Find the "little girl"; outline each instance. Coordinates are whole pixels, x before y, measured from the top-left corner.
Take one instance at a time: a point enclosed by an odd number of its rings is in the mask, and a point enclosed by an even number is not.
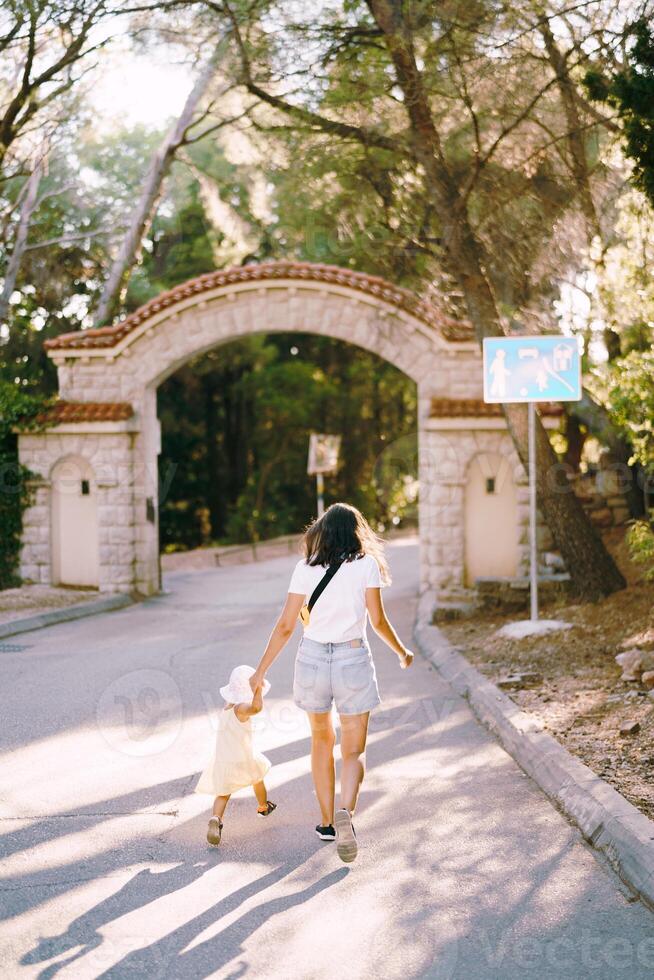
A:
[[[263,709],[263,696],[271,687],[267,680],[256,688],[253,695],[249,680],[254,673],[254,668],[243,664],[232,671],[228,685],[220,689],[221,695],[227,703],[220,713],[214,753],[212,759],[201,775],[194,792],[215,794],[212,817],[209,822],[207,840],[211,846],[220,845],[223,826],[222,818],[231,794],[247,786],[252,786],[258,803],[257,815],[264,817],[269,815],[276,809],[276,805],[268,800],[263,778],[271,767],[270,760],[254,748],[251,718]]]

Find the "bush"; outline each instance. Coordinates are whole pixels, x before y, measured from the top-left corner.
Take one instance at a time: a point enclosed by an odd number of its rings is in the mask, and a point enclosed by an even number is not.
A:
[[[26,393],[16,385],[0,380],[0,590],[20,585],[17,570],[20,552],[24,509],[32,502],[28,481],[33,476],[28,469],[20,464],[18,458],[18,436],[11,430],[19,422],[25,428],[39,428],[33,418],[44,406],[46,398]]]
[[[646,582],[654,582],[654,531],[648,521],[642,520],[633,523],[627,533],[627,544],[631,559],[638,564],[646,566],[644,577]]]

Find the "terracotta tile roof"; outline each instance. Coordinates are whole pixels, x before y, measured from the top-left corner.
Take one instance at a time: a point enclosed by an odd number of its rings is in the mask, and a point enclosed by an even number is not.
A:
[[[36,416],[35,421],[40,424],[51,425],[66,423],[116,421],[127,420],[133,416],[134,412],[131,403],[107,403],[91,402],[85,403],[60,400],[47,408]]]
[[[481,417],[500,417],[502,413],[501,404],[487,403],[480,399],[462,399],[432,398],[431,403],[430,418]],[[537,405],[540,415],[559,416],[564,413],[561,404],[544,402]]]
[[[330,265],[285,261],[275,261],[215,271],[190,280],[154,298],[127,317],[114,325],[62,334],[58,337],[47,340],[44,345],[47,349],[84,348],[106,348],[114,346],[128,334],[151,316],[185,299],[231,284],[286,279],[342,285],[381,299],[414,315],[428,326],[435,329],[449,341],[468,341],[475,338],[470,324],[447,317],[431,304],[421,299],[408,290],[393,285],[381,278]]]

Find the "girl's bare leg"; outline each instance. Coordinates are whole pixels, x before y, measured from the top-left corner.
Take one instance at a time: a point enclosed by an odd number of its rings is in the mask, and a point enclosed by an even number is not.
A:
[[[258,810],[262,811],[266,810],[267,798],[267,792],[263,780],[253,784],[254,791],[258,805]]]
[[[231,795],[224,795],[222,796],[216,796],[213,806],[213,815],[221,819],[223,815]]]
[[[316,794],[321,812],[321,825],[326,826],[333,825],[334,816],[335,775],[334,756],[335,735],[330,712],[324,713],[308,713],[312,734],[311,755],[312,773]]]
[[[341,731],[341,753],[342,759],[341,782],[341,807],[347,809],[352,815],[356,806],[360,788],[365,772],[365,753],[369,718],[370,712],[353,715],[340,715]]]

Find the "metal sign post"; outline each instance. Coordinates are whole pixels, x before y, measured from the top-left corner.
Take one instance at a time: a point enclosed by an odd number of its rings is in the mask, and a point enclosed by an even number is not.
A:
[[[537,564],[537,504],[536,481],[536,449],[535,426],[536,412],[534,403],[530,402],[528,406],[528,423],[529,483],[529,514],[530,526],[529,530],[530,550],[530,617],[533,622],[538,619],[538,587]]]
[[[310,475],[316,475],[317,503],[317,516],[321,517],[324,512],[324,475],[335,472],[337,468],[341,439],[338,435],[311,433],[310,438],[307,472]]]
[[[483,344],[484,401],[491,403],[528,402],[528,444],[530,579],[530,617],[533,622],[538,619],[536,450],[536,402],[553,401],[576,401],[581,399],[581,358],[577,339],[558,335],[538,335],[534,336],[485,338]]]

